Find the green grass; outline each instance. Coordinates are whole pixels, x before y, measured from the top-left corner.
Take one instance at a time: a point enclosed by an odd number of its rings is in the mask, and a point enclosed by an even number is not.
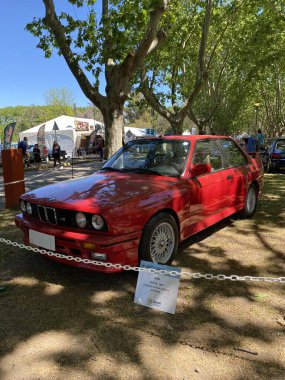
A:
[[[0,329],[0,354],[5,357],[10,354],[15,362],[21,363],[34,346],[36,354],[30,354],[26,374],[27,379],[40,373],[37,363],[43,360],[43,370],[55,378],[61,378],[60,371],[72,370],[81,374],[76,378],[101,377],[110,379],[128,377],[139,378],[163,378],[175,379],[171,375],[172,366],[184,365],[193,359],[188,354],[197,352],[204,378],[211,378],[204,363],[213,357],[212,365],[220,374],[224,368],[227,373],[227,379],[248,378],[265,379],[272,378],[281,379],[284,375],[284,354],[285,350],[284,327],[279,322],[285,316],[284,297],[284,284],[272,283],[217,281],[181,278],[176,314],[170,315],[137,305],[133,303],[137,274],[127,272],[115,275],[106,275],[61,265],[28,251],[0,244],[0,285],[8,288],[0,294],[1,319],[5,321],[5,328]],[[219,274],[285,277],[284,231],[285,223],[285,176],[281,174],[265,175],[265,185],[255,216],[248,220],[230,218],[183,242],[174,265],[181,267],[183,271]],[[21,243],[21,232],[14,224],[15,210],[0,211],[0,237]],[[154,362],[159,371],[156,377],[147,370],[156,356],[152,351],[170,353],[175,359],[169,368],[167,356],[162,355]],[[63,337],[59,352],[51,354],[51,347],[46,345],[57,337]],[[110,366],[113,361],[123,372],[118,376]],[[90,370],[91,360],[103,371]],[[195,351],[185,351],[185,357],[181,356],[182,347]],[[135,376],[134,368],[139,368],[140,376]],[[256,356],[238,349],[257,352]],[[7,372],[12,379],[14,372]],[[237,375],[231,375],[233,370],[237,371]],[[163,372],[163,365],[168,369]]]

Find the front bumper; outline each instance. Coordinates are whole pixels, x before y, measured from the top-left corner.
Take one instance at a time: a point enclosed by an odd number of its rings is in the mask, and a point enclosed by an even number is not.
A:
[[[91,252],[102,253],[107,255],[106,262],[116,264],[138,266],[138,248],[141,235],[141,231],[118,236],[114,236],[105,234],[77,232],[71,231],[66,228],[56,226],[40,222],[29,217],[24,217],[23,214],[18,214],[15,218],[15,223],[22,231],[24,244],[29,245],[29,229],[50,235],[55,236],[55,252],[65,255],[70,256],[94,260],[91,256]],[[68,265],[90,269],[95,271],[109,273],[121,271],[121,269],[105,267],[81,262],[77,262],[49,256],[53,260],[61,262]]]

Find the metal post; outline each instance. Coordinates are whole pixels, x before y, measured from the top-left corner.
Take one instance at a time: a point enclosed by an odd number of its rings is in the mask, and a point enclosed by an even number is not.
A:
[[[73,178],[73,151],[72,154],[72,158],[71,162],[72,172],[72,180]]]

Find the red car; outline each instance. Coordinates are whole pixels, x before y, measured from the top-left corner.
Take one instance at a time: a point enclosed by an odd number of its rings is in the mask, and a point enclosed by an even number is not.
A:
[[[124,146],[97,172],[90,176],[45,186],[22,195],[20,201],[22,213],[16,216],[16,224],[23,232],[25,244],[31,244],[66,255],[118,264],[137,266],[141,259],[157,263],[170,264],[176,255],[179,243],[190,236],[237,212],[244,217],[249,217],[254,213],[263,182],[263,168],[261,164],[249,156],[230,137],[197,135],[195,136],[172,136],[134,140]],[[113,272],[121,269],[111,267],[95,266],[89,263],[70,261],[60,258],[51,258],[68,264],[106,272]]]

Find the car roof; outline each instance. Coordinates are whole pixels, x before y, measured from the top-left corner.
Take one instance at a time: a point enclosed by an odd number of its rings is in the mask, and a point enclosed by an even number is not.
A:
[[[281,136],[279,137],[275,137],[268,139],[272,141],[283,139],[285,139],[285,136]]]
[[[230,136],[220,135],[161,135],[163,136],[152,137],[154,136],[143,138],[139,138],[135,140],[131,140],[133,141],[142,140],[173,140],[194,141],[204,139],[216,139],[227,138],[231,138]]]
[[[268,145],[269,143],[272,147],[272,144],[276,144],[276,142],[282,140],[280,141],[285,140],[285,136],[281,136],[283,137],[278,137],[270,138],[268,141]]]

